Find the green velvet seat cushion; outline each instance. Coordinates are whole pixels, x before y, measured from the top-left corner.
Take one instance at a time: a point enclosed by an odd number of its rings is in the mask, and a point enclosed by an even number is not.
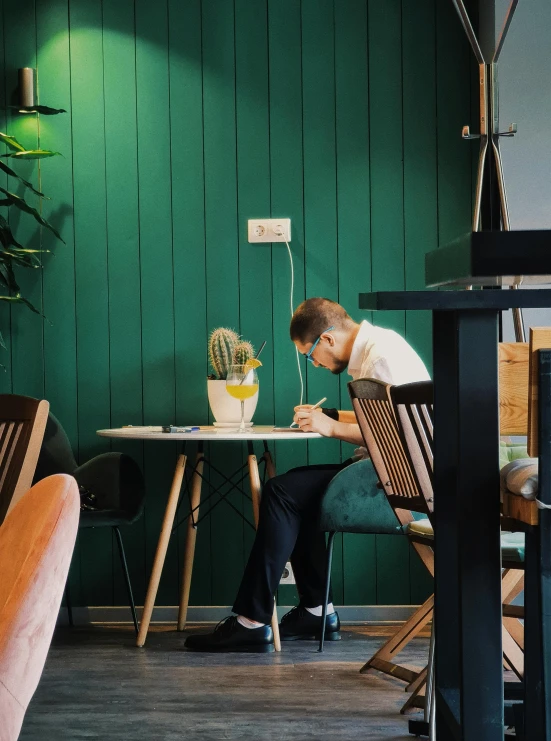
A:
[[[398,521],[382,490],[377,486],[378,480],[371,461],[366,459],[351,464],[342,470],[332,479],[322,499],[320,511],[320,529],[326,532],[342,532],[372,534],[401,534],[401,529]]]
[[[320,515],[320,529],[326,532],[352,532],[370,534],[399,534],[403,532],[382,490],[377,486],[378,479],[370,460],[361,460],[348,466],[338,473],[330,483],[322,499]],[[513,443],[500,441],[500,468],[510,462],[527,456],[526,443]],[[417,521],[426,519],[425,515],[412,513]]]
[[[518,532],[504,532],[501,533],[501,543],[502,561],[521,563],[524,561],[525,543],[525,538],[524,533]],[[421,536],[429,540],[434,539],[434,533],[432,525],[428,517],[406,524],[403,529],[407,534]]]
[[[500,440],[499,453],[499,465],[501,470],[506,465],[511,462],[518,459],[527,458],[528,456],[526,441],[522,442],[512,442]]]
[[[525,534],[521,532],[501,532],[501,544],[502,560],[505,561],[523,563],[525,556]]]

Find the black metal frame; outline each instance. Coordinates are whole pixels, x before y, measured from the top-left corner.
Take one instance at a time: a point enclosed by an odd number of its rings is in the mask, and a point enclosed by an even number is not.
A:
[[[551,741],[551,510],[546,508],[551,506],[551,349],[538,351],[538,425],[539,471],[538,499],[542,506],[539,510],[538,525],[526,528],[525,558],[525,665],[524,686],[525,690],[523,714],[525,740]]]
[[[327,612],[327,607],[329,599],[332,559],[334,543],[334,539],[336,535],[336,531],[330,531],[328,535],[327,551],[326,572],[325,593],[325,597],[323,605],[320,640],[319,643],[318,651],[323,652],[324,648],[326,624]]]
[[[498,429],[498,312],[494,310],[474,310],[470,311],[433,312],[434,369],[435,385],[434,392],[435,584],[435,613],[439,628],[436,637],[436,725],[438,741],[482,739],[489,741],[503,741],[503,676],[498,669],[502,663],[501,616],[500,504],[498,496],[488,495],[499,490]]]
[[[115,532],[121,564],[123,571],[133,622],[136,635],[138,635],[139,630],[134,598],[130,578],[122,537],[119,527],[115,525],[111,529]],[[65,589],[65,603],[67,608],[69,625],[74,628],[74,623],[70,593],[69,583],[67,582]]]
[[[234,510],[252,529],[256,530],[255,525],[228,499],[230,492],[237,491],[251,501],[251,495],[241,487],[242,482],[247,478],[248,472],[247,462],[243,464],[228,476],[221,471],[203,454],[204,446],[203,442],[198,442],[198,452],[199,458],[186,476],[183,490],[178,503],[176,513],[180,509],[186,496],[189,504],[189,509],[185,516],[174,525],[171,532],[172,535],[178,528],[187,523],[191,515],[194,528],[212,512],[220,503],[224,502]],[[205,496],[201,495],[201,503],[192,509],[191,502],[190,484],[196,472],[209,489],[209,493]],[[225,480],[219,486],[212,485],[206,475],[198,471],[199,462],[205,465]],[[268,447],[267,442],[263,440],[264,452],[258,460],[259,464],[264,462],[264,469],[262,479],[264,484],[266,475]],[[206,511],[202,511],[200,516],[195,520],[195,512],[212,498],[216,493],[220,497]],[[253,441],[247,441],[248,455],[254,455]],[[185,441],[182,446],[182,454],[185,454]],[[241,474],[238,481],[232,480]],[[230,487],[224,491],[224,487]]]
[[[139,630],[134,598],[129,573],[126,559],[122,537],[118,526],[113,526],[117,541],[121,563],[123,570],[133,620],[136,635],[138,635]]]

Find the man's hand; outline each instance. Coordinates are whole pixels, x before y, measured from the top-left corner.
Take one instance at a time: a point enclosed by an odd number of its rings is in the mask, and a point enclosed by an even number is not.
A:
[[[312,405],[304,405],[295,407],[295,414],[293,419],[304,432],[314,432],[320,434],[325,437],[332,437],[335,427],[336,421],[324,414],[320,408],[312,410]]]

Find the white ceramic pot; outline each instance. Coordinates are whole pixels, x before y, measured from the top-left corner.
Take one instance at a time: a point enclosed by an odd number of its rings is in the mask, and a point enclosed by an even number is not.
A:
[[[228,394],[226,390],[226,380],[207,380],[208,399],[213,416],[217,423],[226,424],[238,424],[241,420],[241,402]],[[258,390],[253,396],[245,400],[244,411],[244,416],[245,422],[250,422],[254,414],[258,400]]]

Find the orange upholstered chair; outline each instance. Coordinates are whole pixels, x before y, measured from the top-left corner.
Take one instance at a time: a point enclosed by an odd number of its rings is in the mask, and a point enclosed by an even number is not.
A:
[[[79,520],[80,502],[77,484],[70,475],[54,475],[43,480],[26,492],[9,512],[0,528],[0,741],[17,741],[26,709],[37,686],[43,669],[57,618],[75,542]]]

